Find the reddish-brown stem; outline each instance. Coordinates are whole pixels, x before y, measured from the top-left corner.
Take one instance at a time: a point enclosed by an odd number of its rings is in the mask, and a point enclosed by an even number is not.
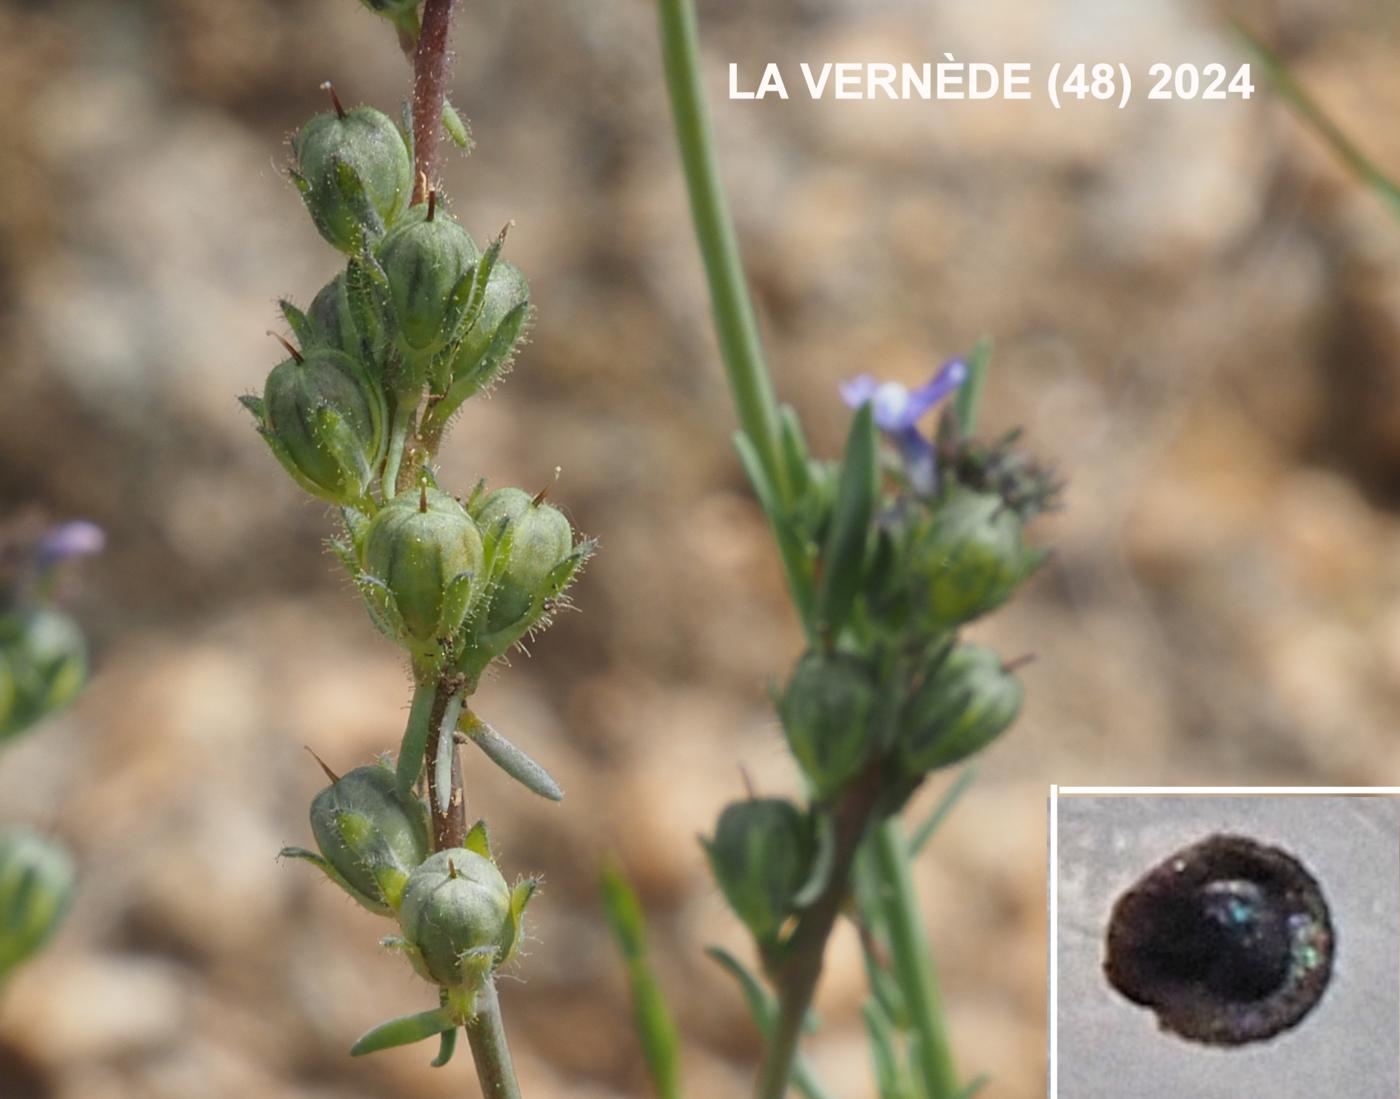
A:
[[[766,1049],[757,1090],[758,1099],[785,1095],[799,1039],[822,971],[826,946],[848,894],[852,870],[860,844],[876,814],[884,779],[878,763],[856,778],[832,809],[834,849],[829,881],[812,905],[804,911],[790,939],[765,961],[765,967],[778,996],[778,1015]]]
[[[448,44],[452,17],[457,0],[425,0],[417,45],[413,55],[414,81],[412,115],[417,183],[413,198],[414,205],[424,200],[429,189],[435,186],[442,132],[442,119],[450,67]]]

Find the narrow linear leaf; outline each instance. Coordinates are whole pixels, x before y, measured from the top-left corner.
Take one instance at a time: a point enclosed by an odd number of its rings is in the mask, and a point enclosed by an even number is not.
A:
[[[617,869],[606,866],[600,877],[600,889],[605,912],[625,965],[632,997],[635,1023],[652,1082],[659,1099],[678,1099],[681,1094],[679,1068],[679,1036],[659,984],[648,960],[643,911],[635,892]]]
[[[964,769],[944,793],[928,816],[914,831],[909,841],[909,851],[911,860],[918,855],[952,811],[976,779],[976,768],[970,766]]]
[[[891,1021],[877,1000],[871,999],[863,1004],[862,1013],[868,1037],[877,1086],[880,1099],[903,1099],[898,1059]]]
[[[438,1056],[431,1063],[431,1067],[444,1067],[450,1062],[455,1052],[457,1029],[453,1027],[440,1033],[440,1044]]]
[[[431,714],[434,698],[434,686],[430,683],[418,683],[415,687],[410,712],[396,765],[396,776],[399,792],[405,796],[409,795],[416,784],[423,768],[431,722]]]
[[[777,543],[789,590],[796,611],[807,632],[811,634],[812,602],[810,574],[800,542],[782,512],[772,485],[765,472],[759,453],[750,440],[740,431],[733,436],[734,445],[746,474],[764,512]]]
[[[767,1041],[776,1016],[776,1007],[770,995],[765,991],[755,975],[736,957],[722,947],[710,946],[705,952],[736,979],[739,984],[751,1016],[762,1037]],[[807,1099],[834,1099],[833,1093],[820,1081],[804,1056],[799,1052],[792,1063],[791,1084]]]
[[[442,117],[442,121],[444,129],[454,144],[464,151],[470,152],[473,144],[468,125],[450,102],[444,100]]]
[[[447,701],[439,729],[434,777],[438,813],[445,814],[449,810],[452,791],[452,765],[456,746],[455,733],[462,708],[461,695],[455,695]]]
[[[452,1028],[442,1031],[439,1036],[440,1041],[439,1052],[437,1056],[431,1063],[431,1067],[444,1067],[450,1062],[454,1054],[456,1045],[457,1027],[453,1026]],[[443,1011],[449,1010],[449,994],[445,989],[440,991],[440,1004]]]
[[[1400,215],[1400,186],[1373,162],[1323,109],[1296,78],[1285,62],[1240,22],[1232,21],[1233,28],[1272,83],[1278,93],[1304,123],[1328,145],[1337,159],[1390,206],[1392,213]]]
[[[547,770],[496,730],[473,714],[470,721],[462,723],[462,731],[487,757],[507,774],[532,792],[554,802],[563,800],[564,792]]]
[[[457,1023],[450,1013],[441,1007],[430,1011],[400,1017],[381,1024],[373,1028],[358,1039],[351,1049],[351,1056],[361,1056],[387,1049],[414,1043],[433,1037],[456,1027]]]
[[[981,1089],[990,1082],[991,1077],[986,1074],[981,1074],[976,1077],[964,1088],[956,1094],[955,1099],[970,1099],[981,1091]]]
[[[816,600],[817,621],[833,634],[839,633],[851,610],[863,579],[866,549],[878,491],[878,450],[871,402],[867,402],[855,412],[848,436],[838,489],[822,559],[822,570]]]
[[[785,404],[779,408],[780,439],[784,461],[787,468],[795,499],[801,500],[810,488],[811,472],[809,465],[809,452],[799,417],[793,407]]]
[[[993,347],[991,339],[984,337],[974,347],[967,360],[968,376],[957,391],[953,407],[963,436],[971,435],[975,432],[980,410],[981,400]]]

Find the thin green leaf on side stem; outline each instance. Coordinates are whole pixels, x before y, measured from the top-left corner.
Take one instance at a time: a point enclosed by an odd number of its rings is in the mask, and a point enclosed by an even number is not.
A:
[[[403,1016],[378,1025],[360,1037],[351,1049],[351,1056],[360,1056],[425,1040],[455,1028],[457,1024],[449,1011],[440,1008],[429,1011]]]
[[[954,411],[963,435],[971,435],[976,429],[986,377],[988,371],[993,346],[990,338],[983,337],[974,347],[967,360],[968,376],[957,391],[954,403]]]
[[[879,472],[877,442],[871,402],[866,402],[855,413],[849,431],[835,503],[822,558],[822,573],[818,583],[815,608],[818,629],[830,636],[839,634],[852,608],[863,578],[867,542],[878,495]]]
[[[639,899],[619,870],[611,866],[604,869],[600,878],[600,889],[606,917],[624,960],[632,998],[635,1024],[653,1086],[659,1099],[680,1099],[679,1039],[676,1028],[658,981],[648,959],[644,918]]]
[[[734,977],[740,988],[751,1016],[762,1037],[768,1041],[776,1016],[777,1007],[756,976],[737,957],[720,947],[712,946],[707,948],[707,954]],[[809,1062],[799,1053],[794,1059],[791,1075],[791,1084],[807,1099],[834,1099],[833,1093],[817,1078]]]
[[[881,883],[880,895],[889,938],[891,970],[900,986],[912,1030],[917,1038],[915,1070],[927,1099],[954,1099],[961,1090],[953,1063],[941,996],[931,953],[924,931],[910,872],[909,848],[897,819],[879,823],[870,838]]]
[[[1255,60],[1266,74],[1278,93],[1304,123],[1325,142],[1344,166],[1374,191],[1390,208],[1392,213],[1400,217],[1400,186],[1371,160],[1324,110],[1296,78],[1286,63],[1259,38],[1237,21],[1232,21],[1233,28]]]
[[[755,447],[743,432],[735,432],[734,444],[740,460],[761,507],[767,517],[778,549],[790,595],[799,618],[811,639],[813,635],[811,583],[803,549],[782,509],[782,503]]]
[[[430,732],[431,714],[433,708],[436,685],[431,680],[416,682],[407,722],[396,766],[397,785],[401,794],[408,795],[417,783],[422,770]]]
[[[904,1088],[894,1036],[893,1025],[878,1000],[870,999],[863,1005],[862,1012],[870,1048],[879,1099],[907,1099],[908,1092]]]
[[[911,835],[909,841],[909,858],[916,858],[959,802],[975,780],[977,770],[972,766],[967,766],[943,794],[930,813]]]

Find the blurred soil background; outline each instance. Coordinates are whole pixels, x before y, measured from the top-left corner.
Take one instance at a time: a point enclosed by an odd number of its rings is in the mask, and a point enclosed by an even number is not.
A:
[[[1009,653],[1034,652],[1023,721],[983,759],[977,784],[919,864],[920,882],[963,1070],[991,1072],[986,1099],[1028,1099],[1044,1089],[1046,785],[1400,782],[1400,225],[1263,88],[1251,103],[1146,103],[1148,64],[1240,60],[1217,11],[1175,0],[708,0],[701,4],[723,161],[781,392],[798,405],[820,450],[835,452],[846,418],[835,385],[861,370],[914,383],[985,333],[997,338],[986,428],[1016,426],[1071,479],[1066,509],[1039,527],[1059,552],[1023,600],[976,630]],[[8,0],[0,20],[0,505],[98,519],[112,538],[72,598],[94,636],[97,677],[78,705],[0,760],[0,818],[33,822],[70,842],[82,863],[82,900],[50,952],[19,974],[0,1006],[0,1093],[7,1099],[427,1099],[474,1094],[467,1060],[433,1071],[423,1046],[351,1062],[347,1045],[373,1022],[429,1006],[424,987],[376,942],[386,927],[277,849],[309,840],[305,807],[323,781],[304,744],[345,770],[398,743],[408,697],[405,672],[321,547],[329,518],[291,486],[236,403],[276,361],[277,295],[306,303],[336,268],[283,174],[289,131],[325,103],[316,86],[331,77],[347,102],[398,103],[409,75],[386,27],[350,0]],[[454,89],[479,145],[446,169],[453,209],[480,240],[514,218],[508,253],[530,277],[538,312],[532,340],[498,394],[467,409],[445,451],[447,481],[544,486],[601,545],[569,615],[480,695],[480,712],[550,766],[569,794],[562,807],[535,800],[480,762],[469,771],[470,811],[489,818],[508,874],[544,873],[527,952],[502,994],[527,1095],[587,1099],[646,1094],[619,971],[595,901],[599,858],[613,850],[644,893],[659,967],[687,1039],[690,1095],[744,1096],[758,1045],[734,987],[701,953],[708,941],[745,948],[705,870],[695,838],[741,790],[740,764],[767,793],[795,787],[765,691],[798,650],[774,557],[727,440],[732,427],[662,93],[652,4],[642,0],[462,1]],[[1010,103],[723,103],[728,60],[755,79],[764,61],[936,60],[946,51],[963,61],[1127,61],[1140,88],[1131,108]],[[1236,5],[1382,164],[1400,171],[1400,24],[1381,4],[1285,0]],[[864,979],[848,928],[833,945],[812,1058],[842,1097],[871,1094],[857,1007]]]

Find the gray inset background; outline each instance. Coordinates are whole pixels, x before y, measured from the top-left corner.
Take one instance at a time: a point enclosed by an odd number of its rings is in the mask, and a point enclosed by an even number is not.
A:
[[[1310,1099],[1322,1095],[1346,1095],[1351,1099],[1394,1099],[1400,1092],[1400,800],[1378,796],[1227,796],[1063,796],[1059,801],[1058,942],[1059,1099]],[[1104,932],[1113,901],[1146,871],[1177,850],[1216,832],[1234,832],[1284,848],[1304,863],[1320,883],[1331,910],[1337,937],[1335,968],[1325,996],[1299,1026],[1267,1042],[1219,1050],[1187,1042],[1158,1030],[1153,1013],[1128,1002],[1111,989],[1101,973]]]

